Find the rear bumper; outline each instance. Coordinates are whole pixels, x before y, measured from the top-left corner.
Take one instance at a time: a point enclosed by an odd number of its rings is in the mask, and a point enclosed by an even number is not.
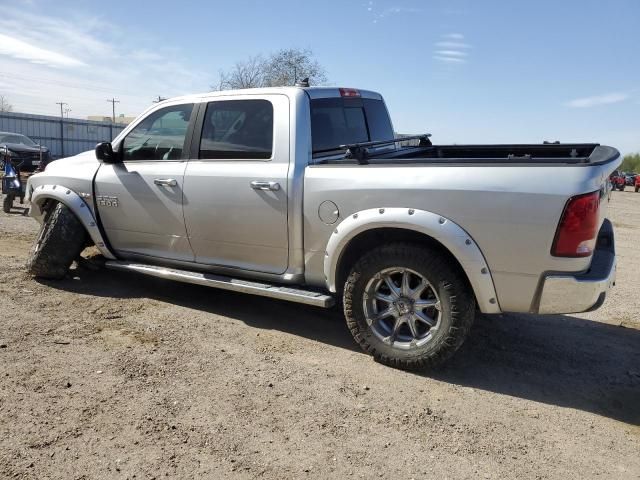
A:
[[[605,220],[599,233],[597,246],[593,256],[591,266],[587,272],[579,274],[549,274],[544,278],[539,303],[538,314],[546,314],[577,313],[595,310],[603,304],[610,289],[615,285],[616,271],[616,259],[613,228],[609,220]]]

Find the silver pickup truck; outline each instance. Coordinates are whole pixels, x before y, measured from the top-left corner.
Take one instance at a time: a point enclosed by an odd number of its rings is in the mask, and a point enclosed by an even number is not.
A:
[[[396,137],[384,100],[378,93],[357,89],[288,87],[208,93],[171,99],[150,107],[112,142],[99,144],[96,150],[54,162],[29,180],[30,214],[43,224],[26,266],[33,276],[61,279],[86,245],[96,245],[109,268],[329,308],[340,304],[356,343],[381,362],[401,368],[433,367],[450,357],[461,345],[477,313],[525,312],[541,314],[580,312],[600,307],[616,277],[613,226],[606,218],[610,192],[609,176],[622,162],[617,149],[594,144],[436,145],[425,135],[413,139],[414,146],[403,146]]]

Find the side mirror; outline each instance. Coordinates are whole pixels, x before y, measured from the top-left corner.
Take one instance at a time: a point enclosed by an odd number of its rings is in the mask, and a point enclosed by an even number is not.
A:
[[[110,142],[102,142],[96,145],[95,150],[96,157],[100,162],[109,164],[118,163],[119,160],[113,150]]]

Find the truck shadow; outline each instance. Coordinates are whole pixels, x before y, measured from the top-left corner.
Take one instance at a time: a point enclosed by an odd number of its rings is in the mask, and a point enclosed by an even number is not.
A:
[[[443,369],[428,376],[444,381],[567,408],[577,409],[609,417],[629,424],[640,425],[640,330],[611,325],[564,315],[541,316],[518,314],[508,314],[496,316],[482,316],[478,318],[467,341],[456,355]]]
[[[615,326],[564,315],[541,316],[510,314],[494,316],[478,316],[467,341],[456,355],[442,369],[432,372],[414,372],[415,375],[558,406],[586,411],[635,425],[640,425],[640,330]],[[76,270],[79,279],[45,283],[50,287],[95,296],[115,298],[149,298],[239,320],[254,328],[276,330],[353,351],[360,351],[351,336],[339,311],[322,309],[192,285],[164,281],[148,277],[109,271],[95,272]],[[363,353],[362,362],[370,361]]]

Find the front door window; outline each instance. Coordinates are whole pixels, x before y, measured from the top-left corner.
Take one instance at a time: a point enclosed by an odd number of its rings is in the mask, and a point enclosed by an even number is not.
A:
[[[133,129],[125,138],[123,144],[123,161],[129,161],[180,160],[182,156],[186,134],[193,109],[193,104],[166,107],[151,114]]]

